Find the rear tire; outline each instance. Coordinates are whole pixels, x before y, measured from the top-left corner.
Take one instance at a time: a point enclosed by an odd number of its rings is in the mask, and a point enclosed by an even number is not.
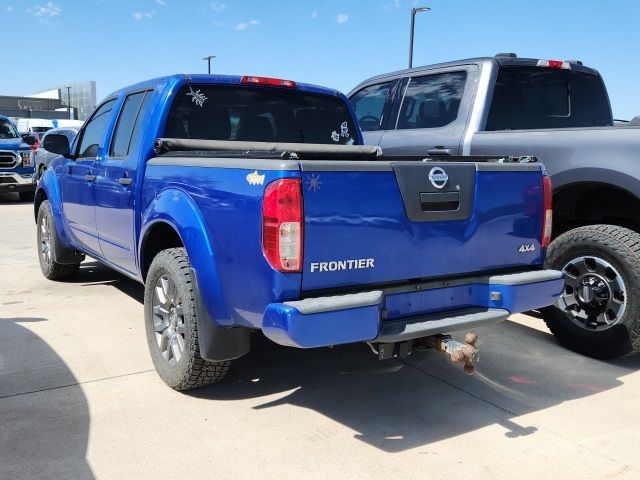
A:
[[[167,385],[176,390],[184,390],[209,385],[219,381],[225,376],[231,366],[231,361],[213,362],[205,360],[200,356],[196,311],[196,302],[188,257],[184,248],[172,248],[161,251],[153,260],[146,279],[144,301],[146,331],[149,350],[155,367],[160,377]]]
[[[35,197],[35,192],[19,192],[19,195],[20,201],[25,202],[33,202]]]
[[[39,261],[42,273],[48,280],[60,280],[71,277],[77,274],[79,270],[80,264],[61,264],[55,261],[56,257],[55,245],[57,244],[57,235],[52,210],[49,201],[45,199],[39,207],[37,219],[37,244]]]
[[[563,294],[555,305],[542,310],[543,318],[551,331],[563,345],[582,354],[601,359],[613,358],[640,352],[640,234],[625,228],[609,225],[593,225],[574,229],[562,234],[552,242],[547,252],[546,267],[565,271],[565,285]]]

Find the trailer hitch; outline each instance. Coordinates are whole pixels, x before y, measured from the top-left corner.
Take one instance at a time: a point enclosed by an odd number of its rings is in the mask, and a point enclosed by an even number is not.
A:
[[[421,338],[416,340],[416,349],[433,349],[450,355],[452,362],[457,363],[464,363],[464,372],[469,375],[475,374],[475,368],[474,364],[478,362],[480,353],[476,346],[478,337],[476,333],[470,332],[465,335],[465,342],[464,344],[452,339],[450,335],[444,335],[440,334]]]

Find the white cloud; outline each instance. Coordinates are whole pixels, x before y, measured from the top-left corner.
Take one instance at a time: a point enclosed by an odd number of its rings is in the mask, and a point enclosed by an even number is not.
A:
[[[318,12],[319,11],[315,10],[308,16],[311,18],[317,18],[318,16]]]
[[[235,30],[246,30],[251,27],[254,26],[260,25],[260,21],[253,19],[246,22],[242,22],[237,24]]]
[[[210,8],[215,12],[219,12],[226,9],[227,5],[223,3],[219,2],[211,2],[210,4]]]
[[[166,0],[156,0],[156,2],[158,5],[165,6],[167,4]]]
[[[145,18],[149,19],[153,17],[154,16],[156,12],[154,11],[136,11],[132,13],[132,17],[137,21],[141,20]]]
[[[5,12],[10,13],[13,11],[13,6],[8,6],[7,8],[6,6]]]
[[[346,23],[349,19],[349,15],[347,14],[341,13],[336,16],[336,22],[339,23]]]
[[[401,6],[401,0],[391,0],[381,7],[385,10],[396,10],[400,8]]]
[[[44,19],[53,17],[61,15],[62,8],[61,6],[54,4],[51,0],[45,4],[33,7],[26,10],[27,13],[35,17],[39,17]]]

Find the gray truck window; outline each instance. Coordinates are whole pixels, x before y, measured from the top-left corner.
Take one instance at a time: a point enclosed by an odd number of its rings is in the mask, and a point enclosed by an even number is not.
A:
[[[358,144],[357,131],[346,103],[337,96],[313,93],[294,88],[281,88],[254,86],[187,85],[178,92],[171,108],[163,136],[171,138],[306,143],[331,144]]]
[[[19,137],[18,133],[15,127],[11,122],[4,120],[0,120],[0,139],[11,139]]]
[[[135,141],[139,135],[141,117],[145,117],[144,116],[150,95],[146,92],[139,92],[127,96],[118,120],[111,146],[110,156],[123,158],[127,156],[131,146]]]
[[[587,72],[531,66],[504,66],[499,69],[486,127],[486,131],[605,126],[612,125],[612,117],[607,94],[601,77]]]
[[[83,131],[78,151],[78,158],[95,157],[98,155],[101,144],[104,141],[106,132],[113,108],[115,103],[115,99],[108,101],[100,106],[88,121]]]
[[[396,129],[436,128],[445,126],[453,122],[457,117],[461,99],[465,88],[467,73],[463,72],[451,72],[411,78],[404,95],[400,109]]]
[[[359,91],[350,98],[351,103],[355,111],[355,114],[362,131],[374,131],[379,129],[382,123],[384,110],[389,101],[389,94],[395,81],[393,81],[383,83],[369,86]]]

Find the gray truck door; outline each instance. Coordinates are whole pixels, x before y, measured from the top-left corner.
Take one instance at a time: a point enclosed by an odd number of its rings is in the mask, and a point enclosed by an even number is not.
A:
[[[379,143],[386,155],[414,155],[441,154],[458,155],[468,116],[479,67],[473,65],[452,68],[432,70],[427,72],[415,72],[407,81],[403,82],[403,90],[398,97],[397,105],[392,110],[392,115]]]

